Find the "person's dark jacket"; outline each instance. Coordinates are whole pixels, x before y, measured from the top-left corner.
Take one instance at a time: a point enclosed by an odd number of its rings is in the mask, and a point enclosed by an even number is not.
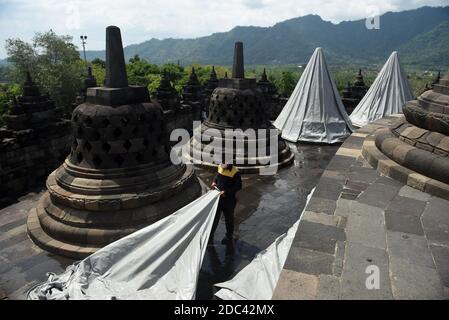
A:
[[[240,173],[234,165],[231,169],[224,169],[219,165],[218,171],[214,179],[217,188],[221,191],[225,191],[224,197],[221,197],[220,200],[221,204],[227,206],[235,206],[237,200],[235,195],[242,187],[241,177]]]

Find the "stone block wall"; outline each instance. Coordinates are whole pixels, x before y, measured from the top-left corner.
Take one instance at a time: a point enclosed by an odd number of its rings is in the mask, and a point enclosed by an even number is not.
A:
[[[25,192],[36,186],[43,185],[47,176],[62,163],[70,151],[71,135],[71,130],[69,121],[63,120],[38,131],[32,129],[12,132],[3,128],[0,143],[0,207],[9,203]]]

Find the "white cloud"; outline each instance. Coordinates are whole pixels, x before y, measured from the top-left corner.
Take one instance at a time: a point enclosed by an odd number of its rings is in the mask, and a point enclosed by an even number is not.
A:
[[[122,36],[125,45],[144,41],[154,37],[158,38],[175,37],[180,38],[204,36],[216,32],[228,31],[237,25],[246,25],[269,26],[283,20],[308,14],[318,14],[325,20],[336,22],[363,18],[370,14],[367,8],[377,8],[379,12],[396,11],[415,8],[426,5],[436,6],[447,5],[447,0],[368,0],[364,1],[354,0],[281,0],[227,0],[223,1],[211,0],[73,0],[67,1],[47,0],[0,0],[0,43],[0,58],[5,56],[3,45],[6,38],[19,37],[29,41],[36,31],[45,31],[51,28],[59,34],[69,34],[74,36],[76,44],[80,35],[85,33],[88,37],[87,49],[104,49],[104,28],[109,25],[118,25],[122,30]]]

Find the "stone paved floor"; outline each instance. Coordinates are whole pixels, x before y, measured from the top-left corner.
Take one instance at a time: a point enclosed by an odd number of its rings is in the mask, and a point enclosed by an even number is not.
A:
[[[273,299],[449,299],[449,201],[424,193],[384,176],[379,175],[361,156],[360,150],[364,138],[377,127],[390,123],[391,119],[385,119],[377,124],[364,127],[347,139],[331,161],[322,176],[314,194],[306,209],[276,289]],[[373,267],[379,271],[379,289],[367,289],[366,281],[373,271]]]
[[[33,192],[21,198],[19,202],[3,209],[0,212],[0,299],[22,299],[25,297],[27,290],[36,284],[47,279],[46,272],[53,272],[58,273],[64,271],[66,266],[72,262],[72,260],[56,256],[43,251],[30,240],[26,232],[26,221],[28,212],[36,203],[40,196],[44,192]]]
[[[199,278],[197,299],[211,299],[215,290],[213,283],[225,281],[232,277],[252,260],[257,252],[266,248],[278,236],[286,231],[298,218],[304,206],[307,194],[317,183],[322,173],[337,150],[339,146],[291,145],[295,155],[295,165],[281,170],[275,176],[243,176],[243,189],[239,195],[239,202],[236,209],[237,241],[234,255],[227,255],[226,246],[221,245],[220,241],[224,234],[224,222],[220,223],[215,237],[216,246],[206,252]],[[60,273],[74,261],[46,253],[32,243],[26,233],[26,219],[29,209],[33,207],[41,194],[37,192],[28,194],[15,204],[0,210],[0,299],[23,299],[28,289],[39,282],[46,280],[46,272]],[[212,173],[198,169],[198,176],[209,184],[212,177]]]

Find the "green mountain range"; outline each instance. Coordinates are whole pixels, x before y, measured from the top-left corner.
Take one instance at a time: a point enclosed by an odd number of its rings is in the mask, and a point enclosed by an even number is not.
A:
[[[229,31],[193,39],[175,39],[171,38],[162,40],[154,39],[125,47],[125,55],[127,59],[137,54],[153,63],[159,64],[179,61],[183,64],[193,63],[227,65],[232,63],[234,41],[243,41],[245,46],[245,63],[253,65],[298,64],[307,62],[316,47],[323,47],[331,64],[362,64],[371,63],[375,64],[384,62],[392,51],[398,50],[402,61],[409,64],[444,67],[449,66],[449,6],[445,7],[423,7],[418,9],[399,12],[389,12],[380,16],[380,29],[367,30],[365,20],[347,21],[336,24],[322,20],[318,15],[309,15],[284,21],[270,27],[238,26]],[[97,57],[104,59],[104,51],[86,51],[89,59]]]

